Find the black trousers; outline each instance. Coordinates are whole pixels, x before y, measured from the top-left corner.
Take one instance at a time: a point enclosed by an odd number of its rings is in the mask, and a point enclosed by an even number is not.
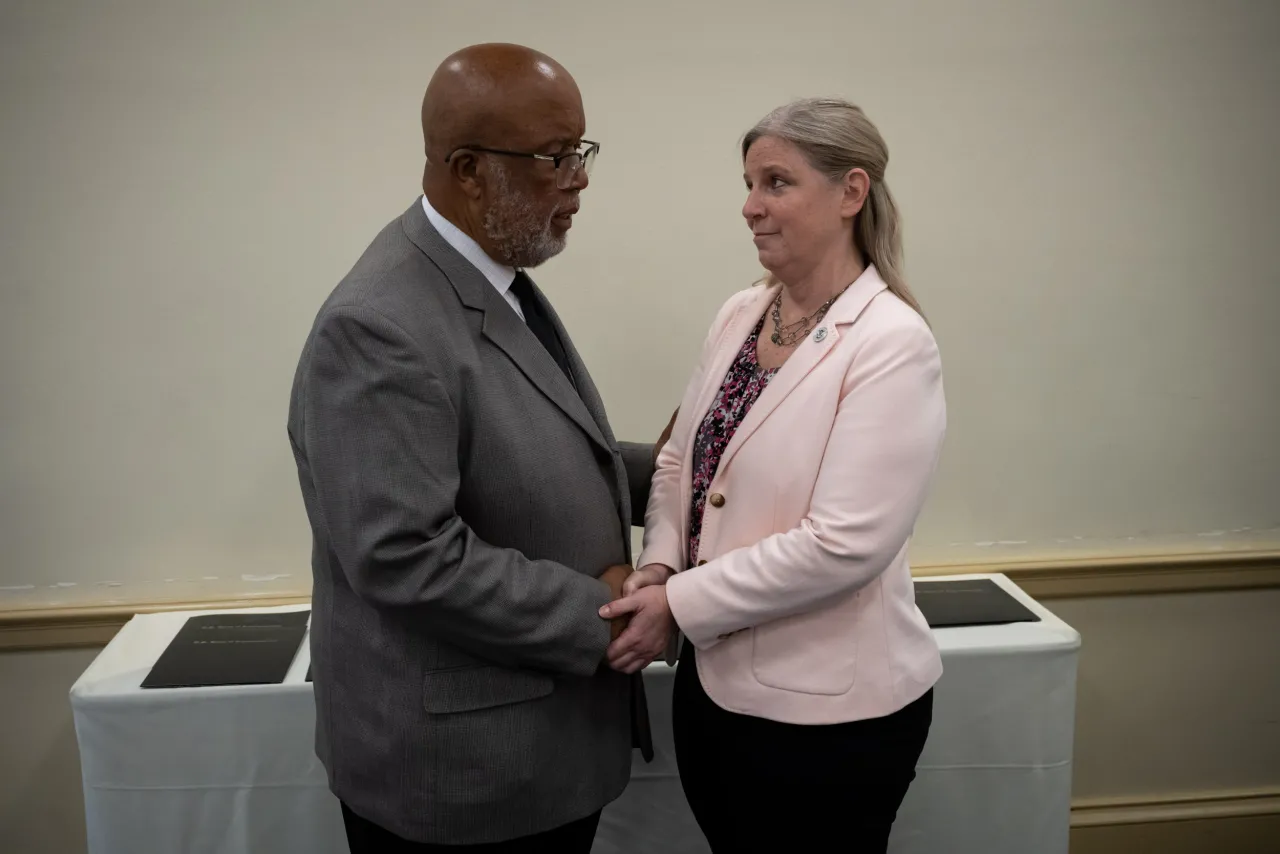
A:
[[[849,852],[853,854],[884,854],[895,815],[910,785],[932,721],[932,690],[901,710],[883,718],[820,726],[787,724],[725,711],[708,698],[696,673],[694,648],[685,642],[675,681],[673,707],[674,740],[681,781],[692,812],[715,854],[743,854],[747,852]]]
[[[351,854],[428,854],[432,852],[462,852],[480,854],[590,854],[600,817],[600,811],[585,818],[540,834],[497,843],[461,846],[412,842],[404,839],[359,816],[342,803],[342,812]]]

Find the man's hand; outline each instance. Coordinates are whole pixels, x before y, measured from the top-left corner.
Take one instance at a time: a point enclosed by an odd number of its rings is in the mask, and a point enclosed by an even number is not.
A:
[[[624,589],[626,581],[633,573],[632,566],[626,564],[611,566],[598,579],[607,584],[610,590],[611,601],[623,598],[625,594]],[[611,640],[616,641],[626,627],[628,621],[627,617],[623,616],[611,621]]]
[[[662,564],[649,564],[628,576],[622,587],[622,597],[628,597],[644,587],[663,584],[674,574],[674,570]]]
[[[679,412],[679,407],[673,413],[668,423],[653,446],[653,457],[655,468],[658,456],[665,444],[669,441],[674,424]]]
[[[675,624],[668,603],[665,585],[656,584],[644,587],[629,597],[604,605],[599,614],[604,618],[615,620],[629,616],[629,622],[622,634],[613,641],[606,654],[609,665],[615,670],[629,674],[637,672],[664,652]]]

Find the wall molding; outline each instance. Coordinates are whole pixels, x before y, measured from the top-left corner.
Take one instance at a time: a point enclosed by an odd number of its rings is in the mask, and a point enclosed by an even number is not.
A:
[[[1077,828],[1157,824],[1170,822],[1215,820],[1280,815],[1280,786],[1241,790],[1224,790],[1185,794],[1142,797],[1072,799],[1071,826]]]
[[[138,614],[193,610],[212,610],[306,604],[310,602],[310,594],[300,593],[290,596],[148,602],[105,606],[76,606],[56,608],[0,610],[0,652],[105,646],[124,624]]]
[[[921,565],[912,570],[918,578],[962,573],[1003,573],[1036,599],[1074,598],[1275,588],[1280,587],[1280,550],[1269,549],[1145,555],[1111,555],[1077,558],[1018,560],[964,564]]]
[[[1201,553],[1096,557],[923,565],[912,570],[918,578],[971,573],[1003,573],[1036,599],[1076,598],[1280,588],[1280,550],[1224,551]],[[197,600],[139,602],[105,606],[74,606],[57,608],[0,610],[0,651],[36,650],[104,646],[134,614],[182,610],[209,610],[309,603],[309,593],[301,591],[293,595]]]

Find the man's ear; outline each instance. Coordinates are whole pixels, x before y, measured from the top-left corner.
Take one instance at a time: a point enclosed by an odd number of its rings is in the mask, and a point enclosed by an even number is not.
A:
[[[458,149],[452,154],[447,165],[452,176],[465,195],[473,201],[481,197],[487,176],[482,165],[482,160],[474,153],[466,149]]]
[[[841,208],[842,217],[851,218],[855,216],[863,209],[870,187],[870,180],[868,174],[862,168],[854,168],[845,175]]]

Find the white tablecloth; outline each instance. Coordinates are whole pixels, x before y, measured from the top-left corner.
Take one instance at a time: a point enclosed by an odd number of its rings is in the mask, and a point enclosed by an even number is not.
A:
[[[347,854],[341,816],[313,747],[314,711],[305,641],[283,685],[142,691],[140,682],[186,619],[202,611],[135,616],[73,685],[71,698],[81,755],[89,854],[242,854],[246,852]],[[890,850],[896,854],[1067,854],[1078,634],[1002,576],[990,576],[1042,617],[1042,622],[936,630],[946,672],[936,689],[933,727],[915,780],[896,824]],[[655,663],[645,673],[655,738],[656,760],[650,765],[637,757],[631,784],[622,798],[605,810],[594,851],[598,854],[708,852],[685,803],[677,775],[670,721],[674,669]]]

